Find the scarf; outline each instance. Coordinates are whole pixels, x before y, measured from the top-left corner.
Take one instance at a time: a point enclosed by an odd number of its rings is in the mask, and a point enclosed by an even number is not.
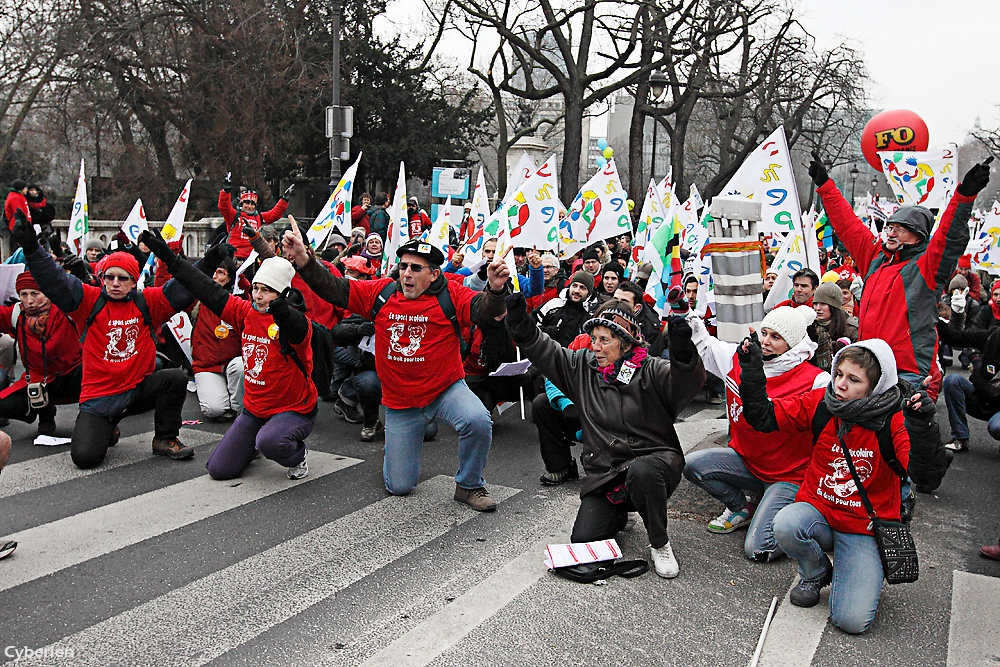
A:
[[[903,399],[903,389],[898,384],[879,394],[871,395],[858,399],[843,401],[836,398],[832,381],[827,386],[824,402],[831,413],[841,421],[838,436],[845,436],[854,425],[874,431],[879,430],[884,424],[887,417],[900,409]]]
[[[51,303],[49,303],[44,306],[31,309],[24,308],[22,315],[24,318],[26,329],[31,332],[36,338],[45,339],[46,335],[47,321],[50,313]]]
[[[623,365],[636,369],[640,368],[642,364],[648,356],[647,348],[639,346],[634,348],[627,354],[614,363],[602,368],[598,369],[606,383],[612,383],[620,371]]]
[[[992,297],[989,302],[993,313],[994,319],[1000,321],[1000,304],[995,303]]]

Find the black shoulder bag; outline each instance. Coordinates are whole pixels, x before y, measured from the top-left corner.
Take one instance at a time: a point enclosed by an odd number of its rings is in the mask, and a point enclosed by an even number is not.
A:
[[[618,575],[623,578],[633,578],[641,575],[648,571],[649,567],[648,562],[643,559],[635,560],[610,560],[555,568],[553,572],[564,578],[580,583],[592,583]]]
[[[890,521],[878,518],[856,471],[852,457],[842,437],[838,437],[838,442],[843,452],[867,514],[872,522],[874,536],[880,555],[884,578],[888,584],[911,583],[917,581],[919,572],[917,549],[907,524],[896,521]]]

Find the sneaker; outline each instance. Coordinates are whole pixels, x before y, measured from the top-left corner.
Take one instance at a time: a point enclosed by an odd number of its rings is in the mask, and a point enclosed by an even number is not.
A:
[[[748,525],[752,515],[749,507],[747,507],[737,512],[733,512],[726,508],[722,514],[711,521],[707,525],[709,532],[720,534],[727,534],[735,531]]]
[[[38,430],[39,435],[45,435],[50,436],[54,434],[56,430],[56,423],[54,419],[46,420],[39,419]]]
[[[719,405],[723,403],[723,396],[714,394],[709,394],[707,399],[707,403],[711,405]]]
[[[650,546],[650,551],[655,571],[658,576],[669,579],[677,577],[679,573],[679,567],[669,542],[659,548],[654,548]]]
[[[299,480],[305,478],[308,474],[308,466],[305,458],[298,465],[288,468],[286,476],[291,480]]]
[[[968,451],[968,439],[959,439],[957,438],[947,443],[943,446],[946,449],[953,452],[964,452]]]
[[[363,423],[363,416],[360,410],[355,406],[348,405],[340,398],[338,398],[333,407],[334,413],[350,423]]]
[[[819,602],[820,590],[828,585],[832,582],[833,567],[828,557],[824,555],[826,570],[820,578],[808,580],[804,579],[800,579],[799,583],[791,590],[789,600],[793,605],[801,607],[813,607]]]
[[[568,468],[555,472],[545,472],[540,477],[540,481],[543,485],[552,486],[556,486],[569,481],[574,481],[579,479],[579,473],[575,459]]]
[[[468,505],[476,511],[485,512],[492,512],[496,510],[498,505],[496,501],[490,497],[485,487],[480,487],[473,489],[465,489],[456,485],[454,500]]]
[[[152,441],[152,450],[155,455],[163,455],[175,460],[183,460],[192,458],[195,453],[193,448],[185,446],[176,438],[159,439],[155,438]]]
[[[995,561],[1000,561],[1000,544],[989,545],[981,547],[980,552],[982,556]],[[0,559],[4,556],[0,555]]]
[[[16,548],[18,543],[14,541],[6,541],[0,545],[0,559],[3,559],[9,556]]]
[[[116,426],[114,430],[109,444],[109,448],[117,445],[120,439],[120,429]]]
[[[382,425],[381,420],[378,420],[372,427],[364,426],[361,431],[360,440],[364,442],[370,442],[375,441],[378,431],[382,429]]]

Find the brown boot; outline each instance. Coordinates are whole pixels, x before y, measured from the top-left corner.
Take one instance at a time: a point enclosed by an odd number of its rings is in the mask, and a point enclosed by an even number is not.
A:
[[[1000,561],[1000,544],[994,544],[990,545],[981,547],[980,551],[982,556],[992,560]]]
[[[490,497],[485,487],[481,487],[473,489],[465,489],[456,485],[454,500],[468,505],[477,511],[484,512],[492,512],[496,510],[498,505],[496,501]]]
[[[194,449],[183,445],[177,438],[158,439],[155,437],[152,441],[152,449],[154,454],[167,456],[175,460],[182,460],[192,458],[195,454]]]

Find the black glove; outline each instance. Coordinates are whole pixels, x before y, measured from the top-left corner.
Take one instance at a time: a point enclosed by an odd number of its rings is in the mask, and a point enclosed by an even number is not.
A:
[[[245,223],[241,229],[242,233],[249,239],[253,239],[257,237],[260,232],[248,223]]]
[[[70,254],[66,254],[61,259],[62,267],[68,272],[78,278],[85,283],[91,272],[88,263],[78,256]]]
[[[821,186],[829,180],[829,176],[825,166],[822,163],[818,150],[812,150],[812,160],[808,169],[808,173],[817,187]]]
[[[904,381],[900,384],[905,397],[903,404],[904,417],[911,418],[917,418],[923,421],[927,421],[932,418],[936,411],[936,406],[929,396],[925,382],[915,388]],[[915,403],[921,404],[917,410],[912,407]],[[917,399],[913,400],[912,395],[918,395]]]
[[[232,193],[232,171],[227,171],[223,181],[223,191],[227,193]]]
[[[737,349],[737,354],[741,367],[763,367],[763,353],[757,333],[753,332],[750,336],[744,339],[748,349],[745,352],[743,343]]]
[[[374,336],[376,332],[375,326],[372,322],[366,321],[358,325],[358,332],[361,337]]]
[[[363,250],[363,245],[360,243],[355,243],[347,248],[346,256],[349,257],[359,254]]]
[[[225,259],[234,256],[235,252],[235,247],[227,243],[223,242],[210,247],[206,252],[203,258],[199,263],[199,268],[201,268],[202,272],[211,277]]]
[[[527,339],[535,327],[528,314],[526,301],[522,292],[515,292],[506,296],[506,325],[508,329],[515,341]]]
[[[285,201],[289,201],[294,192],[295,186],[294,184],[290,184],[286,189],[282,195],[281,198],[285,200]]]
[[[692,329],[684,317],[671,315],[668,319],[668,346],[671,360],[684,364],[691,363],[696,355],[696,348],[692,341]]]
[[[288,319],[291,307],[286,296],[290,288],[286,288],[278,297],[272,300],[268,306],[267,311],[279,325]]]
[[[14,214],[15,223],[11,233],[12,238],[22,247],[26,255],[32,254],[39,249],[38,239],[33,225],[21,210],[17,209]]]
[[[139,234],[139,241],[147,246],[155,256],[166,264],[168,268],[173,264],[177,257],[174,252],[170,249],[167,243],[162,237],[159,230],[145,230]]]
[[[968,171],[957,189],[958,194],[965,196],[975,196],[988,185],[990,176],[989,169],[989,165],[994,158],[991,156],[984,161],[975,165]]]

